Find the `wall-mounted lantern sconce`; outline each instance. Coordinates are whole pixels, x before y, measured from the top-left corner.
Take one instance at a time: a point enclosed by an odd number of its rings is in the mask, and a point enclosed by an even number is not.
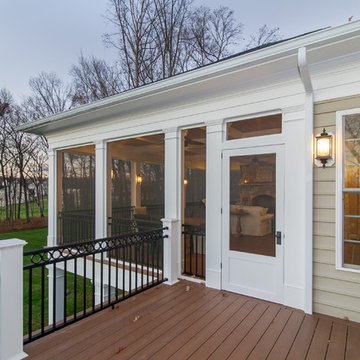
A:
[[[143,178],[139,175],[137,175],[136,178],[136,182],[137,184],[141,184],[143,180]]]
[[[111,169],[111,179],[114,179],[114,171],[115,170]]]
[[[315,137],[315,165],[319,167],[321,166],[324,168],[327,166],[332,166],[334,163],[334,153],[333,138],[334,138],[332,133],[327,133],[325,127],[322,132]]]
[[[184,185],[187,185],[188,184],[188,180],[186,179],[184,179]]]

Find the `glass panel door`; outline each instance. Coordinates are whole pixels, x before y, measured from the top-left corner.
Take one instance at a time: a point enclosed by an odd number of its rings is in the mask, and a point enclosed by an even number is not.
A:
[[[283,248],[282,244],[284,192],[284,168],[283,145],[269,145],[223,151],[223,176],[222,255],[222,288],[231,291],[271,301],[280,302],[283,296]]]
[[[230,250],[235,251],[257,254],[275,257],[275,246],[274,235],[276,188],[275,184],[276,180],[276,154],[261,154],[257,155],[235,156],[230,158],[230,195],[229,199],[230,203],[229,209],[230,213],[229,240],[229,244]]]

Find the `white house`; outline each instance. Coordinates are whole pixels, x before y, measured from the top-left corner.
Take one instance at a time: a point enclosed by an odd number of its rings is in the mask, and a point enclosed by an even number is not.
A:
[[[22,126],[20,130],[46,136],[49,143],[49,212],[48,245],[110,236],[129,229],[140,231],[159,226],[161,218],[170,231],[172,244],[165,254],[165,271],[171,285],[180,277],[206,282],[206,286],[241,293],[301,309],[308,313],[317,312],[360,321],[360,82],[360,20],[348,24],[311,33],[233,56],[213,64],[135,89]],[[334,143],[324,169],[320,160],[316,160],[315,136],[323,132],[324,127]]]

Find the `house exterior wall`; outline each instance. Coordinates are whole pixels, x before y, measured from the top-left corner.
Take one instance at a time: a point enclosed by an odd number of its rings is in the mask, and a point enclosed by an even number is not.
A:
[[[212,96],[200,101],[188,101],[183,105],[171,106],[150,111],[141,109],[137,112],[126,116],[112,117],[67,131],[63,131],[47,135],[51,149],[58,149],[92,143],[98,144],[108,141],[156,133],[174,134],[179,137],[182,129],[188,127],[207,126],[207,177],[206,282],[207,286],[221,289],[221,246],[222,242],[221,231],[222,224],[221,215],[222,198],[221,165],[221,153],[226,150],[251,147],[255,145],[252,138],[226,141],[225,136],[226,121],[246,118],[250,118],[270,112],[282,113],[283,125],[282,133],[256,139],[256,145],[283,145],[285,154],[284,165],[285,170],[284,205],[284,271],[282,303],[301,309],[305,309],[305,219],[306,215],[305,200],[305,171],[306,157],[305,153],[299,153],[299,148],[304,148],[305,127],[304,92],[296,67],[293,72],[284,74],[286,82],[281,74],[267,86],[252,88],[250,83],[246,90],[229,91],[220,95],[216,93]],[[180,191],[172,191],[174,199],[165,200],[165,217],[180,220],[181,212]],[[174,146],[165,149],[165,159],[173,159],[172,166],[180,172],[181,168],[180,149]],[[178,248],[178,274],[181,275],[181,252]],[[100,216],[104,216],[105,205],[96,209]],[[166,209],[171,202],[171,212]],[[102,186],[98,181],[97,189]],[[296,212],[292,210],[296,203]],[[49,239],[53,236],[49,231]],[[180,180],[177,187],[180,189]],[[177,209],[173,206],[177,203]]]
[[[360,322],[360,273],[336,270],[335,265],[335,239],[336,211],[335,207],[336,185],[336,168],[338,163],[333,166],[328,168],[314,168],[313,175],[314,186],[313,191],[314,196],[313,201],[313,257],[314,261],[313,276],[313,309],[316,312]],[[314,105],[314,134],[319,134],[324,126],[328,132],[336,133],[336,111],[359,108],[360,100],[360,96],[351,96],[353,97],[339,98],[328,101],[316,102]]]

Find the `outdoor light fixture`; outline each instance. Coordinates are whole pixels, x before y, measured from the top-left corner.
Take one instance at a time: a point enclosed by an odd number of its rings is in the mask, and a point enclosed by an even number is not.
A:
[[[136,177],[136,182],[137,184],[141,184],[143,180],[143,178],[139,175],[137,176]]]
[[[187,185],[188,184],[188,180],[186,179],[184,179],[184,185]]]
[[[114,171],[115,170],[111,169],[111,179],[115,178],[114,177]]]
[[[330,166],[334,163],[333,148],[333,135],[327,133],[325,127],[322,132],[315,137],[315,164],[318,166],[322,166],[324,169],[326,165]]]

